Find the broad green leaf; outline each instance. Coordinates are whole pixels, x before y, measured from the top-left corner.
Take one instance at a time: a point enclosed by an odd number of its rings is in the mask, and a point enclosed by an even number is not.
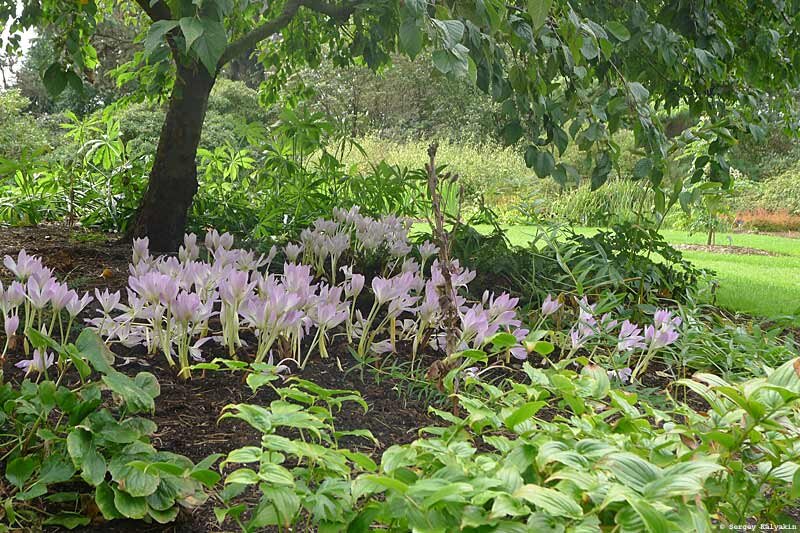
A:
[[[96,332],[88,328],[84,328],[79,335],[75,344],[79,351],[82,357],[86,358],[95,370],[103,374],[117,372],[112,366],[114,359],[114,355],[105,343]]]
[[[535,415],[540,409],[546,405],[546,402],[540,401],[532,401],[524,404],[512,412],[504,421],[506,427],[512,430],[518,424],[527,420]]]
[[[48,67],[43,76],[42,80],[49,95],[53,98],[62,93],[66,86],[67,82],[67,77],[66,73],[58,63],[53,63]]]
[[[609,456],[608,465],[609,469],[621,483],[641,493],[647,485],[656,480],[661,476],[661,472],[659,468],[651,463],[632,453],[621,452]]]
[[[150,27],[144,42],[144,48],[146,56],[152,55],[155,50],[165,42],[164,37],[173,29],[179,25],[178,21],[174,20],[160,20],[153,23]]]
[[[114,504],[119,513],[128,518],[135,519],[140,519],[146,516],[149,508],[144,497],[135,497],[124,491],[112,486],[114,497]]]
[[[194,43],[204,32],[204,26],[201,20],[195,17],[184,17],[179,20],[181,30],[185,38],[186,44],[186,48],[190,49]]]
[[[629,31],[625,25],[618,21],[610,21],[605,24],[606,29],[618,40],[622,42],[626,42],[630,39],[631,35]]]
[[[202,36],[195,40],[192,49],[198,58],[212,76],[216,75],[218,63],[224,52],[227,45],[227,35],[223,24],[218,21],[202,18],[200,22],[203,28]]]
[[[401,49],[413,59],[420,53],[423,45],[423,33],[420,28],[417,20],[410,18],[406,18],[401,24],[399,31],[399,37]]]
[[[583,511],[579,504],[569,496],[556,490],[532,484],[525,484],[514,492],[514,497],[521,498],[533,504],[538,508],[551,515],[577,519],[583,517]]]
[[[5,477],[16,487],[21,488],[33,473],[36,467],[36,462],[33,456],[21,456],[10,461],[6,466]]]
[[[537,30],[543,26],[547,19],[548,13],[552,4],[552,0],[528,0],[527,7],[528,12],[531,18],[533,30]]]
[[[109,520],[121,518],[124,516],[118,511],[114,500],[115,496],[113,490],[107,483],[103,482],[96,487],[95,492],[95,503],[105,519]]]

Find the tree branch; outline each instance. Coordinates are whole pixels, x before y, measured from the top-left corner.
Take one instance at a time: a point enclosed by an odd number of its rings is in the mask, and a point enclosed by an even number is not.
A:
[[[337,6],[321,0],[288,0],[281,14],[274,19],[268,21],[246,34],[236,41],[229,44],[226,48],[218,64],[219,69],[232,59],[252,49],[260,42],[281,30],[289,24],[301,6],[328,16],[340,25],[346,22],[352,14],[355,8],[355,4],[351,2]],[[136,0],[141,2],[146,0]]]

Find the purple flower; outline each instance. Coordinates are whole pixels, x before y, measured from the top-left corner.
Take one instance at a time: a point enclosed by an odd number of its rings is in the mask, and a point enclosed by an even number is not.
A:
[[[423,264],[427,262],[428,259],[438,254],[440,250],[436,245],[426,240],[424,243],[418,246],[418,250],[420,254]]]
[[[518,346],[510,348],[510,354],[517,359],[522,360],[527,359],[528,355],[527,349],[523,346]],[[526,338],[530,330],[522,328],[519,328],[511,332],[516,338],[518,343],[522,343]]]
[[[55,285],[57,284],[54,279],[50,278],[43,283],[34,277],[29,277],[27,283],[27,296],[34,308],[42,310],[48,305],[55,290]]]
[[[66,306],[67,311],[71,317],[75,317],[82,312],[85,308],[92,300],[92,296],[88,293],[84,293],[84,296],[82,298],[78,298],[78,294],[72,291],[71,297]]]
[[[655,311],[654,316],[654,325],[656,329],[660,329],[666,326],[670,326],[674,328],[679,327],[682,322],[681,317],[673,317],[671,312],[668,310],[660,309]]]
[[[617,349],[620,351],[628,351],[639,348],[645,348],[646,346],[643,342],[644,338],[641,334],[643,330],[635,324],[634,324],[626,320],[622,324],[618,336],[618,340]]]
[[[6,316],[4,321],[5,333],[8,339],[15,334],[18,328],[19,324],[19,319],[18,315],[9,315],[11,316]]]
[[[372,279],[371,286],[377,303],[381,305],[387,302],[391,299],[395,297],[396,293],[392,279],[389,279],[377,276]]]
[[[41,353],[39,349],[35,349],[31,360],[24,360],[15,364],[16,367],[25,370],[26,375],[32,371],[35,371],[41,373],[46,369],[51,367],[54,362],[54,355],[45,351]]]
[[[28,255],[25,249],[21,249],[17,257],[16,262],[11,256],[6,255],[3,262],[4,266],[10,271],[21,281],[25,282],[33,275],[45,270],[40,259],[35,256]]]
[[[557,299],[553,299],[549,293],[543,303],[541,309],[542,315],[546,317],[556,312],[562,305]]]
[[[100,293],[98,289],[95,289],[95,297],[106,315],[110,314],[110,312],[119,306],[121,296],[119,291],[113,293],[109,293],[108,289],[105,289],[103,293]]]
[[[300,245],[292,243],[288,243],[283,250],[288,261],[292,262],[296,262],[300,254],[303,250],[303,245]]]
[[[630,381],[632,374],[632,369],[628,367],[618,370],[611,370],[607,372],[609,379],[613,379],[615,378],[619,379],[622,383],[626,383]]]
[[[135,265],[144,262],[149,262],[150,258],[149,247],[149,237],[143,237],[145,238],[134,239],[132,250],[132,263]]]
[[[644,330],[644,339],[650,345],[650,349],[654,350],[662,348],[672,344],[678,339],[679,333],[675,330],[669,324],[657,329],[652,325],[646,326]]]
[[[594,331],[590,326],[580,323],[570,331],[570,337],[573,351],[583,346],[589,338],[593,337]]]

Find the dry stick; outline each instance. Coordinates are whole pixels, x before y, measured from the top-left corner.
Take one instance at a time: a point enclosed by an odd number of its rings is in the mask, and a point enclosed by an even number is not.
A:
[[[454,361],[450,359],[457,349],[459,315],[455,298],[456,294],[452,282],[452,271],[453,267],[450,256],[450,238],[444,227],[444,217],[441,207],[442,198],[439,189],[439,177],[437,173],[435,159],[438,146],[435,142],[428,149],[429,161],[426,166],[428,177],[428,187],[431,198],[433,221],[429,220],[432,230],[433,237],[439,248],[439,262],[445,286],[438,288],[440,303],[444,317],[446,344],[446,355],[444,359],[435,362],[430,368],[427,374],[428,379],[437,381],[439,389],[443,391],[442,380],[454,365]],[[453,410],[457,411],[457,399],[453,397]]]

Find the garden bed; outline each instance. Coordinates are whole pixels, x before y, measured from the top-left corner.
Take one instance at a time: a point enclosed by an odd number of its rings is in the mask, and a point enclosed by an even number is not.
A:
[[[181,380],[160,354],[149,358],[141,347],[131,349],[115,345],[116,369],[131,376],[143,371],[153,373],[160,384],[161,393],[156,402],[156,410],[151,419],[159,426],[152,442],[158,449],[181,454],[196,462],[213,453],[226,453],[239,447],[258,444],[261,435],[247,424],[235,419],[218,420],[224,406],[239,403],[267,404],[276,397],[269,389],[262,389],[253,394],[240,375],[211,371],[196,375],[193,380]],[[363,380],[345,346],[339,344],[328,359],[313,358],[299,376],[326,388],[357,390],[369,406],[368,412],[350,406],[335,414],[340,429],[369,429],[378,441],[377,446],[360,439],[343,440],[347,445],[368,454],[377,460],[387,446],[414,441],[420,428],[436,423],[427,413],[427,405],[408,398],[397,390],[397,383],[391,379],[376,381],[369,372]],[[125,291],[130,257],[130,244],[120,241],[118,236],[71,231],[59,224],[28,228],[4,228],[0,242],[0,258],[7,254],[15,257],[21,248],[41,257],[45,265],[54,269],[58,278],[81,290],[100,289]],[[213,501],[208,502],[191,513],[183,513],[176,523],[163,525],[121,520],[94,524],[78,531],[130,531],[153,532],[160,531],[183,532],[226,531],[230,528],[218,526],[213,513]],[[7,363],[7,379],[21,381],[24,373]],[[206,354],[208,361],[216,356],[225,357],[224,349],[218,347]],[[7,282],[12,275],[0,265],[0,280]],[[96,303],[82,314],[90,317],[97,309]],[[247,348],[239,354],[246,361],[249,357]],[[338,369],[337,357],[345,371]]]

